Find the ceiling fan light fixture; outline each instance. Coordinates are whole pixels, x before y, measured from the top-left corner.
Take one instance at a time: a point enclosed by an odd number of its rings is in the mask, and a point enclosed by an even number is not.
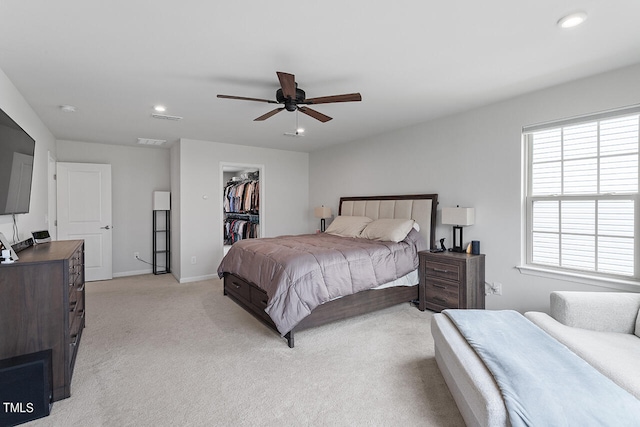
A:
[[[254,121],[263,121],[284,110],[291,112],[295,112],[299,111],[323,123],[329,122],[332,118],[315,110],[305,106],[306,105],[327,104],[341,102],[357,102],[362,100],[360,93],[354,93],[310,98],[306,98],[306,94],[298,85],[295,81],[295,75],[288,73],[280,72],[276,72],[281,86],[276,92],[276,101],[266,99],[218,94],[218,98],[241,100],[271,103],[282,105],[254,119]]]
[[[585,22],[587,18],[587,13],[583,11],[579,11],[567,15],[558,20],[557,25],[561,28],[566,29],[575,27]]]
[[[153,106],[154,111],[159,112],[164,112],[166,111],[166,107],[163,105],[158,105],[160,104]]]
[[[284,134],[285,136],[294,137],[304,137],[305,135],[296,131],[297,132],[285,132]]]

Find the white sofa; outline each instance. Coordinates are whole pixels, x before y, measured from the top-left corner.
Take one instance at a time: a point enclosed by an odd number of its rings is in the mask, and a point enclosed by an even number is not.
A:
[[[550,315],[538,312],[526,312],[525,316],[550,335],[558,340],[591,365],[640,400],[640,293],[592,292],[552,292],[551,297]]]
[[[551,298],[550,316],[544,313],[528,312],[525,316],[619,385],[640,399],[640,320],[640,293],[580,292],[552,292]],[[436,361],[463,417],[467,426],[510,426],[509,420],[501,392],[491,374],[448,317],[443,314],[434,314],[431,326],[434,341]]]

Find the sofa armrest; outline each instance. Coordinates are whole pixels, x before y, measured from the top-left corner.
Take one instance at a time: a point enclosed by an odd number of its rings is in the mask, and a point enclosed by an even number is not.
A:
[[[550,294],[550,313],[552,317],[561,323],[569,326],[598,331],[607,332],[634,333],[636,321],[640,308],[640,293],[598,292],[585,292],[557,291]]]

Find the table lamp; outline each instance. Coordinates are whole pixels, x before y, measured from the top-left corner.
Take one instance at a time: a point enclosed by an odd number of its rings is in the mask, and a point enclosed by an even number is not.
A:
[[[450,250],[454,252],[466,252],[462,247],[463,243],[463,226],[473,225],[475,218],[475,208],[460,208],[459,206],[454,208],[442,208],[442,225],[453,225],[453,244]]]
[[[324,232],[325,230],[325,219],[327,218],[331,218],[332,214],[331,208],[329,207],[322,206],[320,207],[316,207],[314,211],[314,216],[321,219],[321,231]]]

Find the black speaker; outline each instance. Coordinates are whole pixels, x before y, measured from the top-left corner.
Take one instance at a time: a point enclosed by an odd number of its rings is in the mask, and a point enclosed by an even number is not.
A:
[[[51,365],[52,349],[0,360],[0,426],[13,426],[44,417],[49,415],[53,401],[53,386]]]
[[[480,253],[480,242],[475,240],[471,242],[472,246],[472,254],[477,255],[481,254]]]

